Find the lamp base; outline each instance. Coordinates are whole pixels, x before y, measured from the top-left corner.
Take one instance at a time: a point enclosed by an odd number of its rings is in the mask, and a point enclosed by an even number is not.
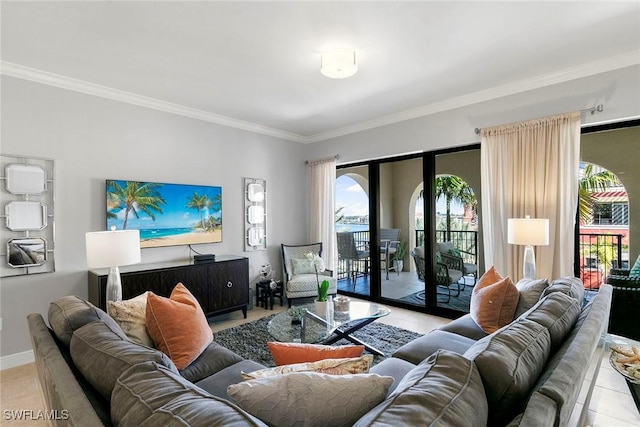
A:
[[[524,274],[523,278],[528,279],[534,280],[536,277],[536,267],[534,249],[532,245],[526,245],[524,251],[523,274]]]
[[[122,301],[122,292],[121,279],[118,267],[111,267],[109,273],[107,280],[106,287],[106,301]]]

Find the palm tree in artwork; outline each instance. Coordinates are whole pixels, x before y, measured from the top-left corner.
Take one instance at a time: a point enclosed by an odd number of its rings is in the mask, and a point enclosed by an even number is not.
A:
[[[595,170],[593,164],[585,164],[582,177],[580,178],[578,187],[579,191],[578,195],[579,205],[579,217],[582,222],[589,223],[592,219],[593,211],[595,200],[591,194],[593,192],[606,191],[609,187],[619,186],[620,182],[615,174],[605,169]]]
[[[139,212],[143,212],[155,221],[155,213],[163,214],[162,207],[166,202],[158,190],[162,184],[131,181],[121,181],[107,180],[107,204],[108,216],[112,217],[117,210],[124,210],[124,218],[122,230],[127,229],[127,225],[130,213],[139,219]]]
[[[194,192],[188,200],[186,207],[192,209],[197,209],[199,213],[200,217],[201,226],[203,230],[206,230],[203,214],[204,210],[209,208],[212,206],[212,202],[207,195],[201,195],[196,192]]]

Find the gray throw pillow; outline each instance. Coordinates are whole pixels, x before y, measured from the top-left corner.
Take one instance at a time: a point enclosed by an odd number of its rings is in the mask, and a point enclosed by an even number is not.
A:
[[[119,327],[115,331],[110,325],[100,321],[95,321],[75,330],[71,339],[70,352],[74,364],[82,374],[100,394],[109,399],[116,381],[124,371],[136,364],[148,361],[154,361],[167,367],[177,373],[176,367],[168,357],[158,350],[143,346],[129,340]]]
[[[546,296],[554,292],[561,292],[566,294],[570,296],[575,299],[582,305],[584,298],[584,285],[582,281],[578,278],[569,276],[553,280],[549,287],[543,291],[542,297]]]
[[[353,427],[386,426],[448,426],[483,427],[487,425],[488,409],[483,383],[475,364],[471,361],[456,353],[445,350],[440,350],[423,361],[404,376],[393,393],[384,401],[361,418]]]
[[[214,426],[218,425],[243,426],[264,426],[264,424],[228,401],[212,396],[183,378],[178,374],[154,362],[145,362],[133,366],[124,372],[118,379],[111,397],[111,418],[115,425],[126,426],[182,426],[186,425],[197,426]]]
[[[535,280],[531,279],[522,279],[515,285],[519,293],[519,299],[514,318],[518,318],[538,302],[543,292],[549,285],[548,280],[546,279],[539,279]]]
[[[487,425],[505,425],[519,413],[524,406],[530,391],[543,369],[550,353],[551,343],[549,332],[545,327],[531,320],[525,318],[511,324],[480,340],[465,352],[464,356],[475,363],[479,371],[483,381],[489,407],[489,419]]]
[[[331,375],[312,372],[295,372],[287,374],[251,380],[229,386],[228,393],[240,407],[270,425],[291,427],[300,426],[320,426],[324,427],[335,426],[351,426],[358,419],[385,399],[394,378],[375,374]]]
[[[551,341],[551,353],[554,353],[556,349],[560,346],[569,332],[573,327],[577,320],[581,310],[580,304],[573,298],[561,292],[553,292],[542,299],[522,317],[536,322],[548,329]]]

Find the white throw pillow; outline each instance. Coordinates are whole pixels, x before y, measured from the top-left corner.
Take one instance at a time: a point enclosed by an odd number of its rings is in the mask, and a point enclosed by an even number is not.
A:
[[[146,326],[146,312],[147,292],[142,294],[131,299],[116,302],[112,301],[107,301],[107,312],[118,324],[129,338],[135,342],[149,347],[154,348],[154,343],[148,333]]]

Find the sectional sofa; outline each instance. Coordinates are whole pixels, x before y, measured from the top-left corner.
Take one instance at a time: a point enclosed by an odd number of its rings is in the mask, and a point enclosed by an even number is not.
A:
[[[605,284],[588,304],[583,304],[583,287],[578,279],[566,278],[552,283],[526,312],[506,326],[488,335],[467,315],[400,348],[390,357],[372,368],[371,373],[393,378],[385,398],[351,423],[358,426],[389,425],[463,425],[467,426],[504,425],[566,425],[584,381],[594,378],[604,350],[602,336],[606,331],[611,299],[611,287]],[[180,372],[162,352],[130,341],[115,322],[107,314],[80,298],[68,296],[51,303],[48,315],[49,327],[40,314],[29,314],[28,320],[38,373],[47,408],[57,415],[53,425],[136,425],[208,425],[262,426],[267,424],[239,407],[227,393],[227,386],[242,381],[241,372],[251,372],[265,367],[241,357],[214,342],[190,365]],[[314,425],[314,419],[297,418],[297,425]],[[319,400],[316,404],[325,412],[333,412]],[[279,411],[290,410],[279,405]],[[585,368],[595,365],[595,371]]]

